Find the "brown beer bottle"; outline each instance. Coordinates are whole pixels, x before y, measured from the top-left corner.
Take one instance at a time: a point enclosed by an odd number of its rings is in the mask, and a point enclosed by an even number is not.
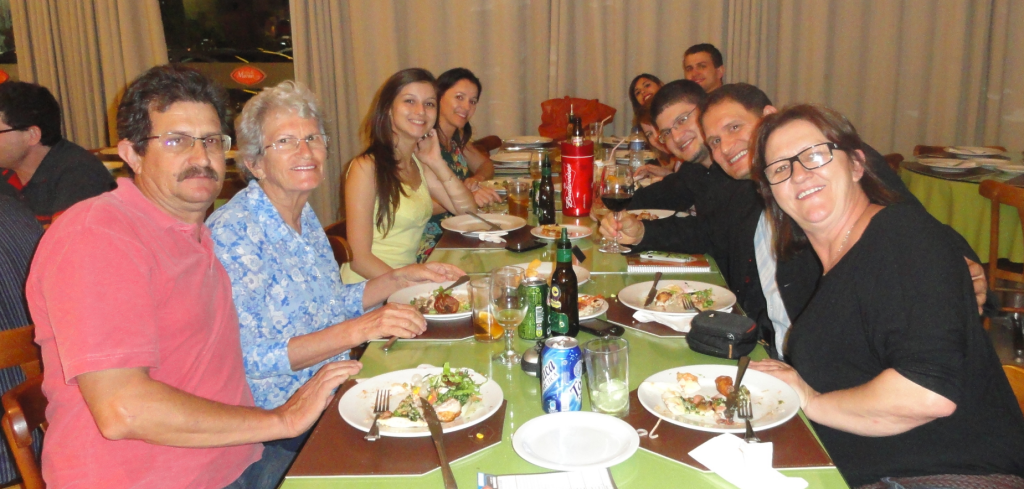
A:
[[[544,153],[542,156],[542,175],[537,196],[537,211],[538,223],[541,225],[552,225],[556,223],[555,204],[555,190],[551,173],[551,163],[548,154]]]
[[[572,245],[567,234],[567,228],[562,227],[562,236],[557,241],[556,248],[556,267],[552,274],[549,292],[549,305],[548,328],[550,328],[550,336],[565,336],[576,337],[579,332],[578,289],[576,275],[572,265]]]

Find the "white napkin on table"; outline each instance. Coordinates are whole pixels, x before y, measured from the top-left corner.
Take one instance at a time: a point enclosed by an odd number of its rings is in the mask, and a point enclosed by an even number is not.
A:
[[[691,451],[689,455],[727,481],[742,489],[803,489],[809,486],[804,478],[784,476],[771,466],[773,450],[773,443],[747,443],[737,436],[730,434],[722,434],[708,441]]]
[[[646,311],[639,310],[634,313],[633,318],[641,322],[656,322],[667,326],[674,330],[685,333],[689,332],[691,326],[691,322],[695,315],[679,316],[673,316]]]
[[[508,231],[495,231],[493,232],[481,232],[476,235],[481,241],[497,243],[504,243],[506,240],[500,237],[508,234]]]

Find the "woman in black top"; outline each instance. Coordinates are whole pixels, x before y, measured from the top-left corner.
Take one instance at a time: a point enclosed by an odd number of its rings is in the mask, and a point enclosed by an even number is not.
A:
[[[899,479],[904,486],[955,488],[1024,485],[1024,419],[978,316],[969,272],[941,224],[919,206],[898,203],[899,197],[888,191],[866,163],[863,143],[851,124],[839,113],[821,106],[798,105],[764,118],[756,138],[753,171],[774,229],[774,253],[784,259],[808,244],[820,259],[825,271],[814,297],[796,321],[788,339],[790,365],[769,359],[750,365],[785,381],[799,393],[802,407],[842,474],[852,486],[889,487],[887,479]]]

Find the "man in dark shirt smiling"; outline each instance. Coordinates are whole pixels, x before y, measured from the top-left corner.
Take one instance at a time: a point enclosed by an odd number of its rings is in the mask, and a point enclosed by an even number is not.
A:
[[[38,85],[22,82],[7,82],[0,85],[0,193],[17,198],[29,207],[43,226],[48,226],[55,217],[75,203],[100,194],[113,188],[114,181],[104,165],[92,153],[61,137],[61,107],[47,88]]]

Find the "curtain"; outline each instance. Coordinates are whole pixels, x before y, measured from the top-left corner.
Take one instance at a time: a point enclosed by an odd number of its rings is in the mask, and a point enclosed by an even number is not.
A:
[[[119,95],[130,81],[152,66],[168,63],[168,58],[160,14],[158,0],[10,0],[18,54],[19,79],[48,87],[63,108],[64,137],[86,148],[110,147],[116,140],[116,111]]]
[[[936,2],[929,0],[631,0],[416,0],[291,0],[297,79],[311,85],[328,107],[337,137],[332,137],[330,180],[315,198],[314,207],[325,223],[339,218],[341,166],[362,150],[357,129],[377,88],[395,71],[417,65],[438,74],[452,67],[463,66],[477,73],[484,88],[473,123],[474,134],[507,137],[537,133],[541,101],[566,95],[596,99],[619,110],[609,132],[621,135],[630,129],[632,112],[627,93],[629,80],[643,71],[667,81],[683,77],[682,54],[688,46],[706,41],[715,45],[724,53],[726,82],[748,82],[763,88],[777,106],[800,102],[829,104],[850,118],[866,141],[881,152],[910,154],[916,144],[1002,145],[1017,151],[1024,136],[1024,93],[1016,88],[1024,74],[1024,33],[1014,27],[1024,25],[1024,3],[1012,0],[971,0]]]

